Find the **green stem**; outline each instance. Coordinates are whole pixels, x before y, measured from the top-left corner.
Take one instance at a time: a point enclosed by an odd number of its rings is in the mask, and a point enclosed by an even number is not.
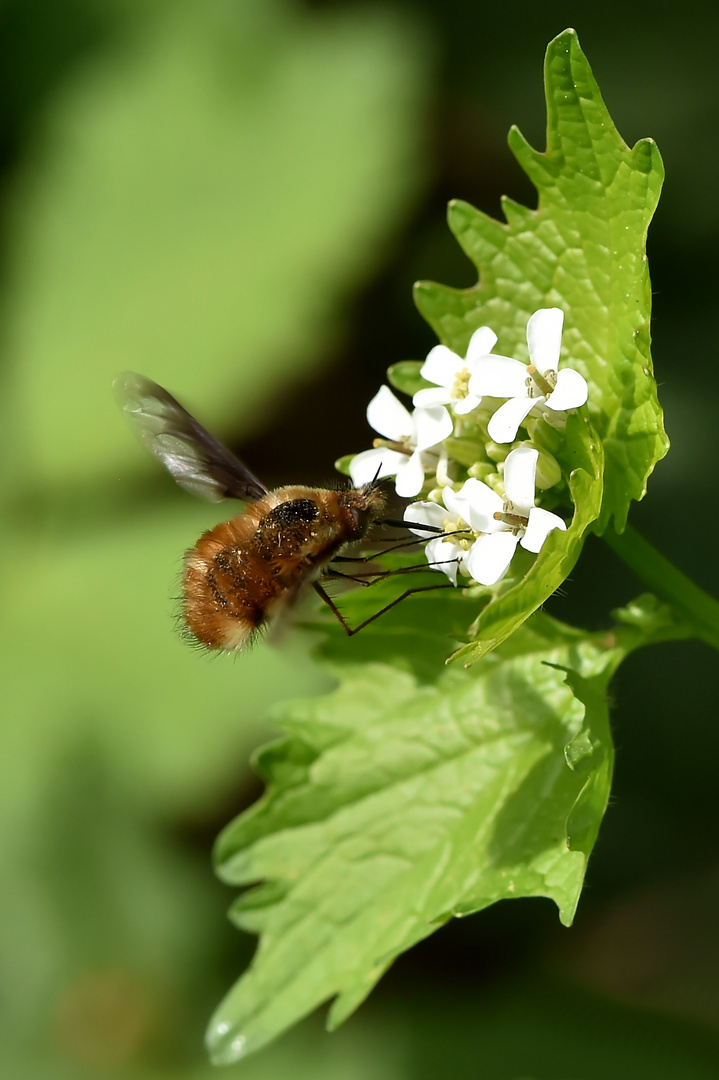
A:
[[[662,555],[632,526],[628,525],[622,534],[617,534],[611,526],[603,533],[603,538],[612,549],[651,589],[655,594],[669,604],[688,622],[696,636],[719,650],[719,603],[695,584]]]

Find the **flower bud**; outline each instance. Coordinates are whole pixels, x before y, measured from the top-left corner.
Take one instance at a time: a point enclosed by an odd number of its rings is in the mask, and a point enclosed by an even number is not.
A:
[[[499,463],[504,461],[508,455],[511,449],[510,445],[497,443],[490,440],[485,445],[485,454],[493,461]]]
[[[483,444],[479,441],[475,439],[467,437],[458,437],[454,436],[446,439],[444,444],[448,452],[449,456],[461,465],[468,467],[472,466],[480,459],[484,456],[483,451]]]
[[[532,445],[540,451],[545,450],[551,454],[556,453],[564,443],[564,432],[548,422],[547,416],[537,418],[529,417],[525,419],[525,427],[531,440]]]
[[[496,472],[494,472],[486,478],[485,483],[494,491],[503,497],[504,495],[504,481],[503,476]]]
[[[488,478],[491,474],[497,472],[494,463],[477,461],[468,469],[468,476],[484,482],[488,482]]]
[[[539,454],[537,462],[535,481],[537,489],[544,491],[556,486],[562,481],[562,475],[561,468],[554,456],[543,450],[539,450]]]

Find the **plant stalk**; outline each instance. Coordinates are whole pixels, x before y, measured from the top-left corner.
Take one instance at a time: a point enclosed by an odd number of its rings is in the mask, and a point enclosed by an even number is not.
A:
[[[619,535],[611,525],[604,533],[603,538],[612,549],[656,595],[674,608],[689,624],[698,638],[719,650],[719,603],[693,582],[662,555],[632,525],[627,525],[625,531]]]

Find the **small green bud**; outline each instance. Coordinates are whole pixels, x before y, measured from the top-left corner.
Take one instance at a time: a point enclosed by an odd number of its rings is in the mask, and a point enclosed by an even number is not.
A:
[[[500,463],[504,461],[513,447],[509,444],[500,444],[490,441],[485,444],[485,453],[492,461]]]
[[[484,457],[483,450],[483,444],[476,439],[465,437],[455,437],[450,437],[445,440],[445,445],[450,457],[460,464],[466,467],[474,466],[478,461]]]
[[[535,480],[536,487],[540,490],[544,491],[556,486],[562,481],[562,474],[560,465],[552,455],[543,450],[539,450]]]
[[[487,483],[487,479],[491,474],[496,472],[496,468],[494,464],[489,462],[475,462],[468,470],[468,476]]]
[[[540,451],[544,450],[551,454],[555,454],[561,447],[564,440],[564,431],[551,425],[543,418],[532,418],[528,417],[525,421],[525,426],[529,434],[532,444]]]
[[[562,480],[561,468],[554,456],[527,439],[516,445],[537,450],[538,454],[535,479],[535,485],[538,490],[545,491],[558,485]]]
[[[498,473],[494,472],[487,477],[486,481],[485,481],[490,488],[503,497],[505,493],[504,488],[504,481],[502,476]]]

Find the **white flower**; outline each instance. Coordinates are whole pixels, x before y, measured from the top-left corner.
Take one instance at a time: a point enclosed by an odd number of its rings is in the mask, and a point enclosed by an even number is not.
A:
[[[468,479],[458,493],[448,486],[443,491],[444,507],[434,503],[418,502],[407,507],[404,517],[408,523],[425,524],[442,530],[445,535],[430,540],[426,546],[426,555],[429,562],[445,572],[455,585],[459,567],[477,582],[489,586],[500,580],[507,571],[518,543],[530,552],[538,553],[550,531],[554,529],[567,530],[564,521],[556,515],[534,505],[536,467],[538,452],[531,447],[518,447],[507,456],[504,474],[506,495],[503,499],[487,485],[475,479]],[[409,527],[417,535],[426,536],[426,530]]]
[[[427,541],[425,552],[428,562],[445,573],[455,586],[458,569],[466,553],[461,537],[441,535]],[[464,522],[451,519],[448,510],[438,504],[423,501],[410,504],[405,510],[404,519],[410,524],[428,525],[433,530],[439,530],[443,533],[455,533],[457,526],[466,527]],[[410,531],[426,540],[427,530],[414,528]]]
[[[481,403],[481,397],[469,392],[468,386],[470,378],[482,358],[489,354],[496,343],[498,336],[488,327],[481,327],[473,333],[468,346],[465,360],[444,345],[437,345],[429,353],[420,371],[422,377],[437,386],[418,391],[413,398],[415,407],[427,407],[437,405],[451,405],[457,415],[469,413]]]
[[[374,448],[356,455],[350,464],[350,476],[356,488],[377,478],[396,476],[395,486],[398,495],[409,498],[418,495],[424,483],[425,466],[436,465],[440,455],[439,444],[452,433],[453,423],[449,412],[442,406],[415,409],[412,415],[387,387],[383,385],[368,405],[367,418],[370,425],[388,441],[390,445],[382,445],[382,440],[376,440]],[[432,458],[426,453],[434,449]]]
[[[550,410],[555,414],[584,405],[588,396],[588,385],[580,373],[570,368],[558,369],[564,313],[558,308],[537,310],[529,319],[527,327],[527,339],[531,364],[527,366],[518,360],[498,355],[485,357],[477,365],[469,381],[469,392],[475,395],[509,399],[493,415],[487,428],[491,439],[498,443],[510,443],[516,438],[518,428],[532,410],[540,413]]]
[[[469,520],[474,517],[471,496],[475,485],[486,486],[474,479],[468,479],[458,493],[448,486],[443,489],[444,506],[431,502],[418,502],[410,504],[405,510],[404,519],[410,526],[410,531],[426,539],[428,530],[420,528],[411,528],[411,524],[426,525],[432,530],[438,530],[443,534],[427,541],[425,551],[428,561],[444,572],[455,585],[459,566],[463,564],[471,545],[475,542],[474,530]]]

